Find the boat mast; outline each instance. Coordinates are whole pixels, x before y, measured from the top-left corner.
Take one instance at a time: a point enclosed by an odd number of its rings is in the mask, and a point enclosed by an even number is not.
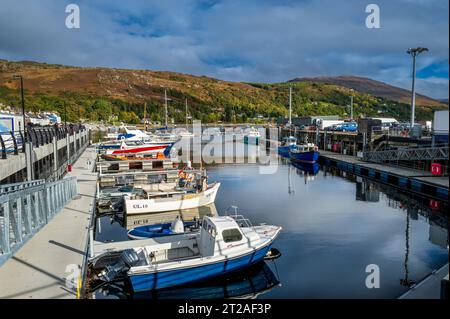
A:
[[[168,102],[167,97],[167,91],[165,88],[164,91],[165,97],[164,95],[165,103],[165,125],[167,131],[168,125],[168,109],[167,100]]]
[[[144,117],[143,115],[144,121],[144,131],[147,131],[147,127],[146,114],[147,104],[145,101],[144,106]]]
[[[288,121],[289,127],[292,125],[292,85],[290,85],[289,88],[289,123]]]
[[[188,129],[188,106],[187,97],[185,100],[185,105],[186,121],[186,129]]]

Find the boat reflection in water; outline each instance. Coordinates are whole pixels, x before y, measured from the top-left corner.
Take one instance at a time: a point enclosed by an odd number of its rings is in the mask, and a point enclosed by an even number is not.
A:
[[[267,262],[263,261],[246,269],[227,276],[208,281],[201,282],[196,284],[181,286],[174,288],[149,291],[145,292],[133,293],[127,281],[110,284],[101,287],[94,293],[96,299],[109,298],[132,299],[222,299],[227,298],[254,299],[280,285],[278,278],[267,264]]]
[[[292,165],[297,168],[308,174],[315,175],[319,172],[320,168],[319,164],[315,163],[307,163],[291,162]]]

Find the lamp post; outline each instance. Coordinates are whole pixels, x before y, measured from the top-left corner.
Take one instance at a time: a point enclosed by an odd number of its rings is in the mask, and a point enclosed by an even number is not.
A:
[[[16,79],[20,79],[21,98],[22,113],[23,119],[23,127],[24,139],[26,142],[26,133],[25,118],[25,105],[24,96],[23,77],[20,75],[14,75],[13,78]]]
[[[413,60],[412,82],[412,88],[411,115],[411,130],[413,129],[415,122],[415,87],[416,67],[416,58],[420,53],[429,51],[428,48],[418,47],[416,48],[409,48],[407,51],[408,54],[412,56]]]
[[[64,102],[64,124],[67,130],[67,108],[65,100]]]

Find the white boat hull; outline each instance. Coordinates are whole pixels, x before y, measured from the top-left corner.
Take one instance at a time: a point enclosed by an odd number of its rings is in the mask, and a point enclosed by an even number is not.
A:
[[[185,194],[180,197],[172,198],[141,199],[133,199],[125,198],[125,211],[127,215],[157,213],[171,211],[175,211],[196,208],[214,203],[220,183],[216,183],[205,191],[197,194]]]

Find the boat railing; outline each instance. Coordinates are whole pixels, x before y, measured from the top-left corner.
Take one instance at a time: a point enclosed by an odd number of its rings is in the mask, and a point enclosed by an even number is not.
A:
[[[250,228],[254,226],[252,224],[251,221],[247,218],[246,218],[242,215],[228,215],[231,217],[237,222],[240,227],[246,227]]]
[[[225,214],[228,216],[229,216],[235,220],[241,228],[242,227],[254,227],[249,219],[244,217],[244,216],[237,213],[238,209],[238,207],[236,206],[230,206],[225,210]],[[232,211],[232,213],[229,212]]]

